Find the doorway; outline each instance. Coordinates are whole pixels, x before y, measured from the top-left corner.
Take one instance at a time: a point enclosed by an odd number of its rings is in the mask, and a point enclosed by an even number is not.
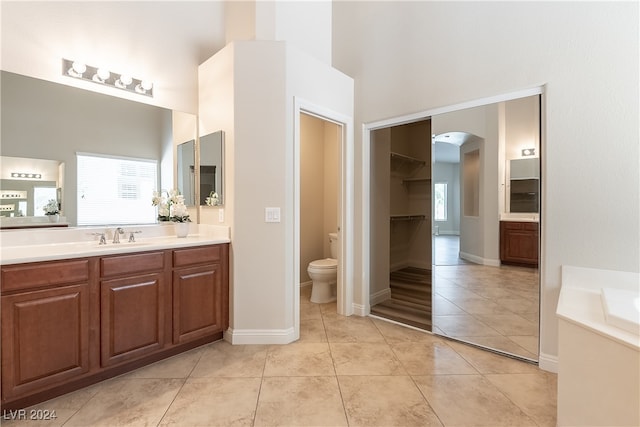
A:
[[[293,260],[292,278],[295,288],[291,289],[294,308],[294,329],[295,339],[300,339],[300,295],[301,285],[311,285],[302,273],[307,269],[308,259],[302,260],[302,255],[308,251],[302,249],[303,240],[322,247],[322,257],[328,252],[328,238],[321,238],[325,231],[325,224],[322,231],[314,231],[321,243],[315,237],[308,239],[303,236],[303,227],[316,212],[311,212],[307,218],[302,207],[303,178],[301,153],[304,140],[302,133],[303,121],[316,124],[322,131],[322,139],[327,138],[335,141],[332,145],[336,151],[330,155],[336,160],[330,168],[333,172],[325,174],[328,187],[336,187],[335,196],[326,196],[335,199],[331,204],[322,204],[323,216],[327,219],[326,231],[338,231],[337,253],[338,257],[335,311],[340,315],[349,316],[354,313],[353,300],[354,239],[353,150],[353,118],[349,117],[299,98],[295,98],[294,107],[294,126],[295,142],[292,153],[294,191],[292,200],[293,206],[291,256]],[[320,249],[307,258],[320,256]],[[317,219],[311,222],[321,223]],[[326,223],[323,217],[322,224]]]

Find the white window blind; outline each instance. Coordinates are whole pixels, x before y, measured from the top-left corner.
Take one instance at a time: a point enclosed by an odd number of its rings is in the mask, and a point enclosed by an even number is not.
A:
[[[151,203],[153,192],[157,187],[157,161],[153,160],[113,157],[83,153],[77,153],[77,175],[78,179],[77,208],[77,217],[78,225],[116,225],[154,223],[156,217],[155,208]]]
[[[448,211],[447,202],[447,183],[435,183],[434,188],[434,211],[435,209],[434,217],[435,221],[447,221],[447,209]]]

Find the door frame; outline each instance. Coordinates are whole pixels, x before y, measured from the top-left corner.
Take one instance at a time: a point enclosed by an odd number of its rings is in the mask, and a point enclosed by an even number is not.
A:
[[[339,150],[340,155],[339,164],[339,204],[338,232],[339,240],[338,253],[337,302],[337,313],[346,316],[354,314],[353,300],[354,264],[354,244],[355,240],[354,217],[354,204],[355,200],[354,191],[354,146],[353,117],[347,116],[308,101],[299,97],[294,97],[294,146],[293,157],[294,207],[293,230],[291,238],[293,266],[292,271],[294,288],[288,290],[293,293],[294,311],[294,331],[296,341],[300,336],[300,225],[301,221],[300,206],[300,150],[301,146],[300,131],[300,114],[304,113],[338,125],[341,130],[341,137],[339,143]]]

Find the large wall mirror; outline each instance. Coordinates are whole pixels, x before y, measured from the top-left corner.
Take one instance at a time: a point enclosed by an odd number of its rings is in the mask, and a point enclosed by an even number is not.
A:
[[[199,150],[200,154],[199,169],[199,197],[201,206],[219,206],[223,204],[224,196],[223,176],[224,135],[224,131],[218,131],[200,137],[200,143]]]
[[[1,135],[3,156],[48,159],[65,163],[65,184],[60,184],[62,209],[69,225],[74,226],[78,224],[78,211],[77,152],[94,153],[99,155],[140,159],[157,160],[160,174],[156,189],[171,189],[177,186],[175,175],[175,151],[173,147],[180,143],[196,139],[197,131],[196,115],[178,112],[145,104],[8,72],[1,71],[2,87],[1,98],[2,120]],[[152,190],[139,188],[140,192],[151,200]],[[39,211],[35,206],[33,211],[28,204],[24,216]],[[7,186],[3,183],[2,189],[17,189],[12,186]],[[197,199],[194,194],[191,205],[197,205]],[[8,170],[3,163],[2,171]],[[25,168],[26,173],[33,168]]]

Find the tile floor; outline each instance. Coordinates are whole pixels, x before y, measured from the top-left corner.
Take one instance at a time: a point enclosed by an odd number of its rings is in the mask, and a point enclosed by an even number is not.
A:
[[[437,236],[435,240],[438,265],[434,267],[433,331],[438,334],[477,344],[533,360],[538,360],[539,325],[539,270],[534,268],[505,266],[495,267],[479,265],[461,260],[458,256],[459,241],[457,236]]]
[[[57,411],[55,422],[32,421],[32,425],[97,426],[390,426],[556,426],[556,375],[539,370],[536,366],[374,318],[344,317],[336,314],[335,303],[321,305],[309,303],[309,287],[301,292],[301,340],[288,345],[232,345],[223,341],[213,343],[121,376],[41,404],[37,408]],[[3,421],[4,426],[30,425],[26,422]]]

